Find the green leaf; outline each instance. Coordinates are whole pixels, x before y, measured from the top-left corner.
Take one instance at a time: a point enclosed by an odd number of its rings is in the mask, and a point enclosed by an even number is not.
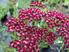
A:
[[[60,48],[61,50],[64,46],[64,42],[63,44],[64,38],[60,36],[61,37],[59,37],[55,40],[54,44],[60,46]]]
[[[54,32],[56,32],[56,28],[58,27],[54,27],[52,30],[52,32],[56,33]]]
[[[48,47],[47,43],[41,40],[40,43],[39,47],[41,48],[39,49],[46,48]]]
[[[18,0],[18,7],[21,8],[29,8],[29,7],[31,0]]]
[[[17,52],[15,48],[12,48],[8,47],[4,49],[5,51],[6,52]]]
[[[0,32],[2,32],[6,30],[8,28],[5,26],[1,26],[0,28]]]
[[[11,38],[14,40],[20,39],[19,35],[18,37],[17,34],[18,33],[14,32],[12,33],[11,34]]]
[[[63,2],[64,5],[69,5],[69,0],[64,0],[64,4]]]
[[[8,7],[4,7],[0,6],[0,19],[3,18],[3,17],[6,13],[7,15]]]
[[[14,17],[18,17],[18,10],[16,6],[13,6],[14,11],[13,14]]]
[[[59,36],[61,37],[59,37],[55,40],[54,44],[62,44],[64,39],[62,38],[64,37]]]

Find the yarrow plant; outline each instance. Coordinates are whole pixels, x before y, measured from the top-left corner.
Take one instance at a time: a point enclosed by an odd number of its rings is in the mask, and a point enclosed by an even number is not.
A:
[[[60,36],[63,36],[64,38],[64,40],[65,46],[69,45],[68,42],[69,38],[68,40],[69,30],[69,28],[68,30],[69,24],[68,26],[69,22],[68,17],[61,13],[56,11],[50,11],[46,13],[47,12],[44,12],[37,8],[30,8],[26,9],[25,10],[23,9],[19,11],[19,15],[18,18],[12,18],[8,20],[9,21],[4,24],[8,27],[8,31],[11,32],[15,32],[18,34],[16,35],[20,37],[20,39],[12,41],[11,43],[10,41],[10,46],[17,49],[18,51],[19,52],[40,52],[39,43],[40,40],[42,40],[46,42],[48,42],[49,45],[53,45],[54,41]],[[40,21],[40,23],[42,22],[46,23],[44,24],[40,27],[39,27],[41,25],[36,21]],[[34,27],[33,21],[37,22],[39,25],[39,26],[36,25]],[[53,30],[54,29],[52,28],[56,28],[55,32],[49,30]],[[28,26],[28,22],[30,24],[32,21],[31,27],[29,24]],[[46,25],[45,27],[43,26]],[[28,21],[25,21],[26,20]]]

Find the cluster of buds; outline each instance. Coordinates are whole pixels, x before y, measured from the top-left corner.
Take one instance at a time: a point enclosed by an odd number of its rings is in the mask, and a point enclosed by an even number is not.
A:
[[[30,37],[27,37],[28,38],[22,39],[22,40],[15,40],[15,41],[13,41],[10,44],[11,47],[16,48],[18,52],[34,52],[35,51],[35,52],[40,52],[38,45],[36,44],[36,42],[35,42],[36,40],[35,39],[36,39],[34,36],[30,38]],[[35,41],[34,41],[35,40]]]
[[[41,29],[43,28],[32,27],[27,26],[23,28],[21,32],[20,31],[18,35],[21,36],[25,37],[29,35],[30,36],[29,34],[33,34],[31,36],[34,34],[36,34],[34,35],[38,37],[39,40],[41,38],[43,34],[47,32],[47,29],[43,29],[45,28]]]
[[[29,9],[21,10],[19,12],[19,19],[24,20],[24,19],[28,19],[30,21],[35,20],[39,20],[43,17],[44,17],[46,13],[41,11],[40,9],[36,8],[27,8]]]
[[[67,19],[67,15],[66,17],[63,13],[60,13],[56,11],[49,11],[44,18],[45,19],[45,23],[46,21],[47,23],[50,28],[57,27],[61,26],[66,20]]]
[[[67,15],[66,17],[63,13],[55,11],[50,11],[46,14],[48,14],[48,17],[56,17],[56,18],[61,20],[67,17]]]
[[[25,23],[21,21],[16,18],[12,18],[10,19],[5,23],[4,24],[8,27],[8,31],[11,32],[12,32],[16,30],[18,32],[22,29],[19,29],[24,27],[22,26],[26,26],[26,23]]]
[[[69,20],[67,20],[66,22],[65,20],[65,24],[64,22],[61,27],[57,28],[57,32],[59,35],[64,37],[64,43],[66,46],[66,48],[69,48]]]
[[[46,8],[46,6],[40,2],[36,1],[38,2],[34,1],[36,2],[32,2],[31,1],[30,6],[36,6],[44,8]]]
[[[43,28],[39,28],[35,26],[31,27],[32,26],[27,26],[24,22],[19,20],[20,19],[12,18],[8,20],[5,24],[7,27],[8,25],[8,31],[11,32],[17,32],[17,36],[18,36],[22,39],[13,41],[10,43],[10,46],[17,49],[18,51],[19,52],[31,52],[36,51],[34,52],[39,52],[39,48],[37,44],[38,44],[39,41],[42,37],[47,31],[48,30],[44,28],[43,30]],[[23,45],[23,46],[22,47],[22,45]]]
[[[19,19],[24,20],[24,19],[28,19],[29,21],[36,20],[42,20],[44,17],[44,21],[46,21],[47,22],[49,27],[52,28],[56,26],[60,26],[62,22],[63,23],[64,22],[67,17],[68,16],[66,16],[63,14],[56,11],[50,11],[47,13],[41,11],[40,9],[36,8],[27,8],[29,9],[21,10],[20,9],[19,15]]]
[[[51,32],[50,32],[45,36],[44,35],[43,39],[46,43],[47,41],[49,45],[53,45],[54,41],[58,38],[55,33]]]

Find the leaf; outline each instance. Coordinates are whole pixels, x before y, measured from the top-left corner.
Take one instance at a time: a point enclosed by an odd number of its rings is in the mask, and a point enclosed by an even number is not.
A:
[[[4,7],[0,6],[0,19],[3,18],[3,17],[6,13],[7,15],[8,7]]]
[[[21,8],[29,8],[29,7],[31,0],[18,0],[18,7]]]
[[[14,32],[12,33],[11,34],[11,38],[14,40],[20,39],[20,37],[16,35],[18,33]]]
[[[1,26],[0,28],[0,32],[4,32],[7,28],[6,26]]]
[[[64,5],[69,5],[69,0],[64,0],[64,4],[63,2]]]
[[[49,47],[48,46],[46,42],[42,41],[41,40],[39,47],[41,48],[39,49],[45,48]]]
[[[58,49],[62,49],[64,46],[64,42],[63,44],[64,38],[60,36],[61,37],[59,37],[54,41],[54,45],[57,45],[58,47]]]
[[[14,17],[18,17],[18,10],[16,6],[13,6],[14,12],[13,10],[13,15]]]
[[[56,28],[58,27],[54,27],[52,30],[52,32],[56,33],[54,32],[56,32]]]
[[[55,40],[54,44],[58,44],[63,43],[63,39],[64,41],[63,37],[59,37]]]
[[[4,50],[6,52],[17,52],[15,48],[6,47]]]

